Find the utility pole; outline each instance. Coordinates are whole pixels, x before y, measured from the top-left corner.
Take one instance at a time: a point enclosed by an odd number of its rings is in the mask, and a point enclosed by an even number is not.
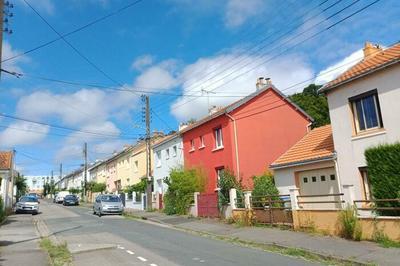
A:
[[[4,1],[2,0],[0,0],[0,32],[0,68],[1,70],[2,53],[3,34],[3,29],[4,13]],[[1,76],[1,72],[0,70],[0,74]]]
[[[151,168],[151,140],[150,119],[150,109],[149,96],[145,95],[144,94],[145,108],[145,112],[146,134],[146,176],[147,180],[146,193],[146,209],[151,212],[152,206],[152,189]]]
[[[86,201],[86,191],[87,175],[87,144],[85,141],[84,146],[84,151],[83,149],[84,158],[84,174],[83,191],[83,199],[85,203]]]
[[[62,178],[62,163],[60,163],[59,172],[59,180],[63,179]]]

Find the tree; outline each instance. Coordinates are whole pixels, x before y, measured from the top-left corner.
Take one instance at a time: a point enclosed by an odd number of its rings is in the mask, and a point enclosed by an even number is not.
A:
[[[279,200],[279,191],[276,187],[274,181],[274,177],[271,172],[266,172],[266,173],[260,176],[254,176],[253,178],[254,188],[252,192],[253,203],[254,207],[264,207],[265,205],[269,205],[269,200]],[[273,206],[276,206],[280,204],[278,204],[273,204]]]
[[[26,181],[26,177],[25,179],[23,175],[19,175],[19,173],[16,177],[15,183],[17,190],[16,194],[17,200],[22,196],[26,194],[28,190],[28,187]]]
[[[288,97],[291,100],[301,108],[307,113],[314,119],[313,127],[317,127],[325,125],[330,123],[328,103],[326,97],[318,92],[321,87],[320,85],[310,84],[300,93],[296,93]]]
[[[220,208],[221,210],[222,205],[228,204],[230,201],[229,192],[232,188],[236,189],[238,198],[243,194],[242,189],[241,178],[239,181],[236,177],[233,172],[229,169],[224,169],[222,172],[218,181],[218,185],[219,191],[218,195]]]

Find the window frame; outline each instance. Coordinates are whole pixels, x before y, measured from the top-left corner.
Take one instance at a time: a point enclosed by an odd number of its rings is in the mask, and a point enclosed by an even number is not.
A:
[[[200,144],[199,149],[205,148],[204,136],[202,135],[200,135],[199,140],[200,140]]]
[[[220,149],[224,148],[223,141],[223,136],[222,127],[220,126],[215,128],[214,129],[214,133],[215,145],[215,149]],[[220,138],[220,144],[218,144],[219,140]]]
[[[173,150],[172,155],[174,157],[178,156],[177,155],[177,147],[175,144],[172,148],[172,152]]]
[[[161,164],[162,154],[160,150],[158,151],[156,151],[156,156],[157,162],[156,167],[161,167],[162,163]]]
[[[169,160],[170,158],[170,152],[168,147],[165,151],[166,155],[166,160]]]
[[[189,152],[191,152],[195,151],[195,141],[196,140],[192,139],[190,141],[190,148]]]
[[[363,194],[365,200],[372,200],[371,187],[369,180],[368,173],[368,168],[366,167],[359,167],[359,171],[361,178]]]

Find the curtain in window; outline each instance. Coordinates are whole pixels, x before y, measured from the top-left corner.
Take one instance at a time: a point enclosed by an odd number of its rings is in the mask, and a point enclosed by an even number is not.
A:
[[[366,127],[369,128],[377,127],[378,126],[378,122],[375,104],[374,95],[372,95],[367,97],[362,100],[365,118]]]

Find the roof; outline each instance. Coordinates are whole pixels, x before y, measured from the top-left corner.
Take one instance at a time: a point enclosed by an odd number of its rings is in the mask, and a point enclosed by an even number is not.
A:
[[[325,160],[329,160],[333,159],[335,155],[334,150],[334,145],[333,141],[331,125],[326,125],[312,130],[307,134],[298,142],[287,151],[274,162],[270,165],[272,169],[288,167],[300,164],[312,163],[313,162]]]
[[[12,158],[13,152],[11,151],[0,151],[0,170],[8,170],[12,168]]]
[[[321,92],[325,92],[356,79],[372,73],[392,65],[400,62],[400,42],[390,47],[379,52],[376,52],[369,56],[346,71],[335,79],[326,84],[325,86],[320,89]]]
[[[307,113],[294,103],[274,86],[272,85],[268,85],[263,88],[258,90],[247,96],[227,106],[222,108],[214,113],[203,118],[179,131],[178,133],[184,133],[205,123],[209,121],[222,115],[227,114],[233,111],[247,103],[258,96],[269,90],[272,90],[278,94],[298,111],[304,115],[308,119],[313,122],[313,118],[307,114]]]
[[[157,148],[159,146],[163,144],[180,136],[180,132],[175,132],[175,133],[165,136],[164,138],[157,142],[152,145],[153,148]]]

